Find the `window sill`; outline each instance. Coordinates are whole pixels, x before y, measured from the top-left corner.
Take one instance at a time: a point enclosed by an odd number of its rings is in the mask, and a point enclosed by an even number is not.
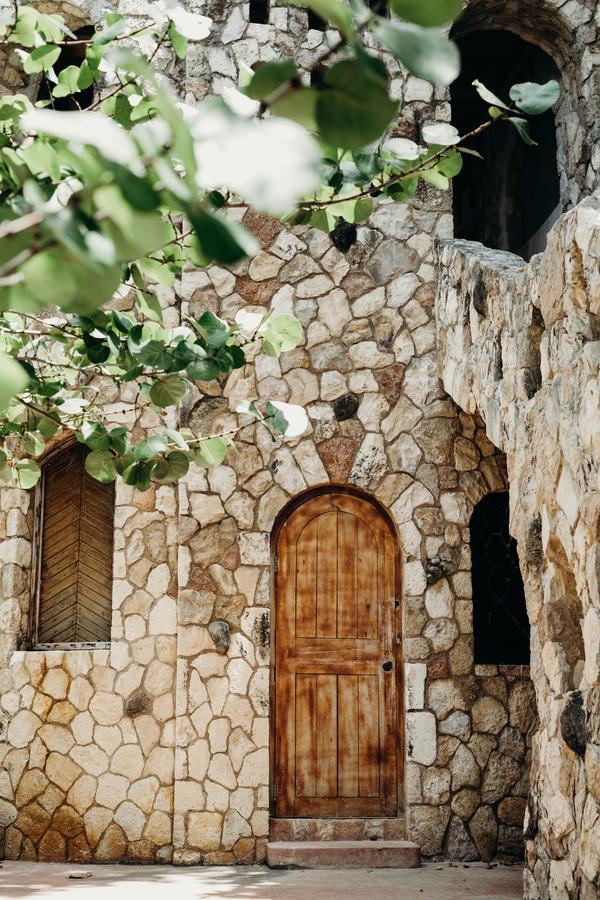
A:
[[[86,650],[108,650],[111,646],[111,642],[64,642],[62,643],[41,643],[33,645],[27,652],[45,651]]]
[[[514,677],[530,677],[530,664],[480,664],[476,663],[474,669],[475,676],[484,677],[491,677],[499,675]]]

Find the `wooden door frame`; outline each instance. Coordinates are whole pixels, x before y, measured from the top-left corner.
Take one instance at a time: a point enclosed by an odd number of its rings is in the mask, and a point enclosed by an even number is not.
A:
[[[405,767],[404,754],[406,725],[404,707],[403,632],[404,597],[403,592],[403,562],[398,531],[390,513],[382,503],[373,495],[359,487],[352,485],[325,482],[312,486],[293,497],[280,511],[275,519],[270,538],[270,605],[271,615],[269,693],[269,816],[275,817],[276,807],[274,794],[276,751],[276,702],[274,677],[276,653],[276,629],[277,575],[274,565],[278,540],[282,527],[294,510],[313,498],[326,494],[345,493],[363,500],[375,508],[385,521],[395,545],[396,607],[396,637],[394,641],[394,676],[396,683],[396,734],[397,818],[404,818],[406,810],[404,776]]]

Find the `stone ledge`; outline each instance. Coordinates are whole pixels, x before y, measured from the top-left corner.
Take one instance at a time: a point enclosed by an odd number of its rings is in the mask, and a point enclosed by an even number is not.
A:
[[[340,818],[330,819],[308,818],[271,818],[269,824],[269,834],[271,841],[302,841],[379,840],[402,840],[406,838],[406,825],[403,818],[371,817],[373,818]]]
[[[407,841],[386,841],[369,840],[365,841],[309,841],[287,842],[268,842],[266,849],[266,860],[269,867],[333,868],[418,868],[420,864],[420,849],[417,844]]]

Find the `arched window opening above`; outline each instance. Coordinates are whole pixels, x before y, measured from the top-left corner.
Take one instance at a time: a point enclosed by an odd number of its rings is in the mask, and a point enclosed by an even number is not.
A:
[[[101,484],[86,473],[84,464],[87,450],[83,445],[73,444],[55,453],[44,465],[39,497],[35,544],[36,558],[36,600],[32,636],[34,645],[95,643],[110,641],[112,594],[114,510],[114,486]]]
[[[470,535],[472,566],[473,619],[474,633],[474,652],[476,664],[512,665],[525,665],[529,663],[529,624],[527,615],[523,583],[519,567],[516,542],[509,533],[509,497],[507,491],[488,494],[476,507],[471,518]]]
[[[542,115],[530,118],[530,131],[538,146],[528,147],[509,123],[498,122],[467,144],[483,156],[483,160],[464,155],[462,172],[454,180],[454,237],[479,241],[491,248],[510,251],[528,259],[545,248],[547,232],[560,214],[560,185],[557,164],[557,139],[554,113],[550,110]],[[543,83],[561,77],[556,65],[547,52],[509,31],[491,29],[455,34],[462,60],[461,74],[451,87],[452,121],[462,135],[467,134],[487,119],[487,109],[471,84],[477,78],[501,99],[507,99],[512,84],[528,81]]]
[[[55,97],[52,93],[55,87],[55,83],[49,79],[47,75],[43,75],[39,87],[37,99],[41,100],[50,101],[49,107],[57,110],[68,111],[80,110],[89,108],[94,101],[94,85],[89,86],[73,94],[63,97]],[[57,77],[70,66],[80,67],[86,56],[86,44],[78,41],[84,41],[92,37],[94,33],[94,28],[90,26],[80,29],[76,34],[76,41],[63,47],[59,58],[52,68]]]
[[[258,24],[268,24],[269,20],[270,6],[269,0],[250,0],[249,7],[249,18],[250,22]]]

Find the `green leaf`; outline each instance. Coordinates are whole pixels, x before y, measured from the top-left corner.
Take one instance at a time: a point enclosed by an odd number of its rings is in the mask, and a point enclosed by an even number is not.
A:
[[[472,83],[480,97],[487,103],[508,111],[511,109],[506,104],[477,79],[475,79]]]
[[[0,409],[4,410],[11,399],[19,393],[26,389],[29,381],[28,377],[24,369],[10,356],[4,353],[0,353]]]
[[[431,82],[448,85],[454,81],[460,72],[460,56],[457,46],[434,29],[426,29],[416,25],[391,22],[380,18],[374,25],[372,29],[385,48],[393,54],[413,75]]]
[[[101,31],[96,33],[93,38],[93,43],[102,45],[110,43],[124,31],[126,23],[123,16],[117,13],[111,13],[106,16],[107,27]]]
[[[168,38],[176,54],[179,59],[184,59],[186,55],[188,44],[187,39],[178,32],[173,22],[171,20],[168,31]]]
[[[37,175],[47,174],[56,182],[60,181],[61,174],[60,163],[58,155],[50,143],[43,140],[37,139],[26,147],[21,149],[21,154],[32,174]]]
[[[210,260],[214,260],[230,265],[245,257],[254,255],[258,252],[259,246],[255,238],[239,224],[216,214],[205,212],[190,211],[189,216],[195,231],[195,235],[203,255]]]
[[[197,321],[198,329],[209,346],[215,348],[223,346],[230,337],[230,329],[228,323],[214,314],[211,310],[207,310]]]
[[[48,70],[55,64],[59,57],[61,52],[61,48],[51,44],[47,44],[36,48],[28,55],[23,64],[24,71],[28,74],[33,74]]]
[[[531,146],[537,146],[537,142],[531,137],[529,130],[529,124],[527,120],[519,117],[507,117],[507,121],[511,122],[526,145]]]
[[[136,323],[134,319],[129,314],[116,310],[111,310],[110,315],[116,328],[121,334],[128,334],[135,325]]]
[[[52,92],[53,96],[57,98],[65,97],[76,93],[88,87],[94,82],[95,78],[93,71],[85,62],[81,68],[76,66],[68,66],[59,73],[58,78],[58,82]]]
[[[268,97],[283,84],[298,77],[298,69],[293,59],[284,59],[260,63],[256,65],[252,79],[244,90],[245,94],[255,100],[262,100]]]
[[[176,482],[186,475],[189,468],[189,460],[188,455],[180,450],[175,450],[168,454],[162,459],[159,460],[154,469],[153,474],[154,479],[163,483]]]
[[[17,484],[21,489],[28,489],[32,487],[38,482],[41,475],[41,470],[39,465],[34,459],[21,459],[16,462],[15,469]]]
[[[432,124],[424,126],[422,130],[422,137],[424,142],[430,145],[445,146],[450,146],[458,143],[460,139],[459,133],[455,126],[445,122],[437,122]]]
[[[123,480],[126,484],[134,486],[141,491],[145,491],[149,489],[151,480],[151,465],[145,461],[139,460],[127,466],[122,473]]]
[[[23,436],[23,447],[26,453],[32,456],[38,456],[43,452],[45,445],[45,441],[42,435],[38,432],[26,432]]]
[[[104,484],[108,484],[115,480],[117,474],[113,455],[106,451],[92,451],[85,457],[85,468],[87,473],[92,477]]]
[[[114,427],[109,433],[110,445],[118,454],[124,454],[127,449],[127,438],[128,430],[123,426]]]
[[[182,400],[186,393],[186,385],[182,378],[174,374],[170,374],[157,379],[152,385],[150,392],[150,400],[157,406],[164,408],[178,403]]]
[[[352,39],[353,33],[352,17],[348,8],[342,0],[282,0],[285,4],[306,7],[312,10],[323,19],[328,22],[348,40]]]
[[[269,423],[274,432],[284,435],[288,427],[288,421],[281,410],[269,401],[266,405],[266,411],[269,417]]]
[[[158,297],[153,292],[146,290],[136,292],[136,300],[138,308],[146,318],[156,322],[162,323],[162,311]]]
[[[195,381],[211,381],[217,378],[220,372],[219,367],[211,360],[200,360],[189,363],[185,370],[188,377]]]
[[[134,260],[160,249],[174,237],[172,226],[163,220],[159,212],[148,213],[135,210],[115,185],[98,187],[94,192],[94,200],[99,211],[107,215],[104,226],[115,244],[119,259],[126,261]]]
[[[221,464],[226,456],[227,449],[223,440],[219,438],[215,437],[202,442],[196,454],[196,459],[198,463],[207,467],[213,467]]]
[[[463,0],[391,0],[390,4],[394,12],[400,17],[418,25],[430,27],[440,26],[455,19],[463,7]]]
[[[398,202],[406,202],[412,198],[417,190],[419,181],[418,176],[415,175],[397,182],[391,185],[385,190],[385,194]]]
[[[155,369],[162,369],[168,367],[170,362],[170,356],[163,343],[157,340],[150,340],[139,349],[135,356],[136,362]]]
[[[368,219],[373,210],[373,200],[369,197],[365,197],[356,201],[351,221],[355,224],[362,222]]]
[[[168,445],[167,440],[164,436],[158,435],[152,435],[138,445],[135,451],[135,457],[138,459],[150,459],[158,454],[166,451]]]
[[[447,177],[440,172],[439,172],[437,168],[423,170],[420,174],[421,178],[435,187],[442,190],[447,190],[449,186],[449,181]]]
[[[56,422],[48,416],[40,416],[39,420],[37,424],[37,428],[44,438],[48,438],[57,434],[60,430],[60,424]]]
[[[270,109],[272,114],[289,119],[296,122],[311,131],[317,131],[316,106],[318,95],[317,91],[310,88],[293,88],[285,92],[281,98],[270,105]]]
[[[263,333],[263,349],[268,355],[279,356],[282,352],[286,352],[295,348],[302,338],[302,328],[300,322],[292,315],[284,314],[270,318],[266,327]]]
[[[389,98],[385,83],[356,62],[345,60],[334,65],[325,75],[323,89],[319,91],[316,110],[317,122],[323,139],[334,146],[349,149],[357,149],[377,139],[386,128],[397,111],[398,104]]]
[[[104,427],[100,423],[92,422],[84,422],[80,430],[83,441],[92,451],[104,451],[108,450],[111,444],[109,436]]]
[[[543,84],[528,82],[513,85],[510,90],[510,96],[518,108],[530,115],[538,115],[544,113],[556,103],[560,96],[560,86],[556,80],[551,80]]]
[[[36,34],[39,18],[37,10],[30,6],[20,6],[15,25],[10,36],[11,41],[26,47],[34,46],[36,39]]]
[[[175,275],[169,268],[166,263],[156,259],[147,257],[140,260],[138,264],[140,269],[144,275],[154,281],[167,286],[172,286],[175,281]]]
[[[134,174],[128,168],[112,162],[110,168],[125,199],[136,210],[142,212],[152,212],[157,209],[160,204],[160,196],[154,189],[148,179]]]
[[[448,178],[455,177],[462,170],[463,163],[461,154],[456,150],[451,150],[440,162],[437,166],[437,171]]]

